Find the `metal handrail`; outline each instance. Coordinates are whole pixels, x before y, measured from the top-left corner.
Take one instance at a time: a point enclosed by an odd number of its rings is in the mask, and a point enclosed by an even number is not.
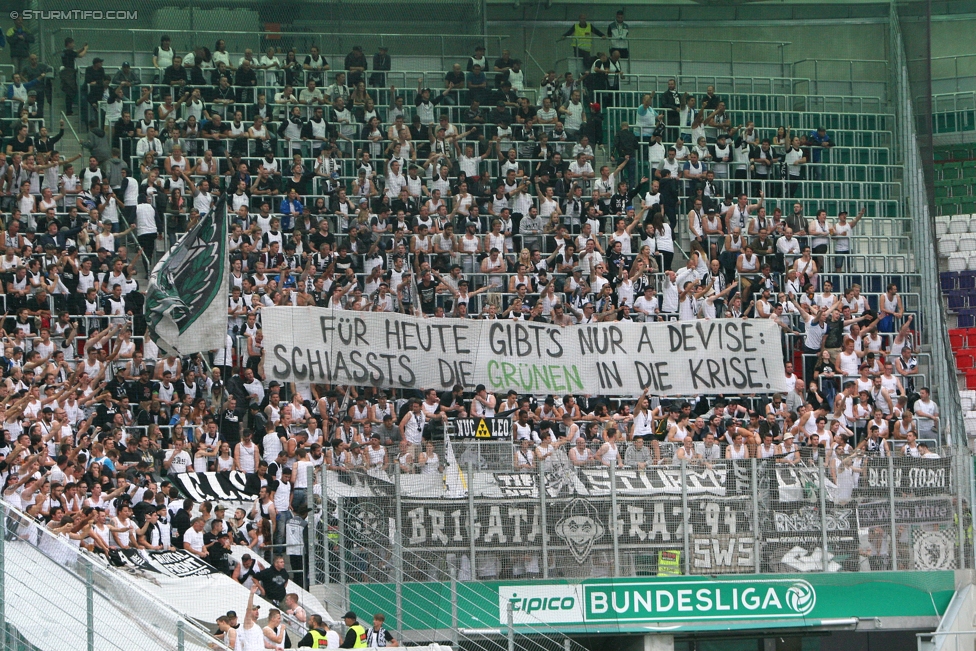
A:
[[[225,644],[212,636],[211,632],[194,619],[178,611],[170,605],[160,600],[142,585],[128,579],[123,571],[114,568],[104,559],[82,547],[76,547],[67,542],[62,536],[56,535],[25,512],[15,507],[5,500],[0,499],[0,513],[8,524],[32,523],[39,537],[47,540],[56,548],[63,548],[63,553],[75,556],[78,562],[75,569],[63,562],[58,562],[65,570],[81,581],[86,581],[84,566],[91,568],[91,574],[106,579],[115,584],[122,584],[125,590],[134,592],[146,600],[146,603],[175,619],[177,629],[185,628],[209,643],[212,649],[230,650]],[[39,551],[52,560],[56,560],[43,550],[38,547]],[[13,533],[5,528],[4,533]],[[150,622],[146,622],[146,627],[151,626]],[[175,629],[171,634],[177,636]]]
[[[82,142],[70,120],[63,110],[60,112],[61,118],[69,128],[72,134],[80,148]]]
[[[767,97],[776,97],[812,99],[837,99],[849,101],[856,100],[860,101],[867,100],[881,101],[880,97],[862,96],[852,97],[848,95],[818,93],[814,94],[804,93],[753,93],[742,91],[717,91],[718,94],[733,95],[751,95]],[[636,80],[638,87],[643,79],[659,80],[666,78],[676,78],[680,81],[682,75],[673,76],[642,73],[621,73],[621,84],[634,83],[630,80]],[[786,78],[768,77],[769,80],[781,79],[785,81],[796,83],[808,82],[814,80],[795,78]],[[639,88],[634,90],[621,88],[620,89],[600,92],[648,92]],[[723,77],[726,75],[695,75],[692,77]]]
[[[695,37],[695,43],[727,43],[730,45],[771,45],[779,47],[783,47],[794,44],[788,41],[753,40],[727,39],[719,39],[701,38]],[[624,40],[631,42],[647,42],[660,43],[660,39],[653,37],[636,37],[628,35]],[[579,37],[573,36],[566,36],[564,35],[555,40],[560,41],[573,40]],[[610,37],[599,37],[594,35],[590,37],[592,41],[603,40],[610,40]]]
[[[763,45],[775,47],[778,51],[777,60],[758,61],[751,63],[775,64],[785,68],[788,64],[786,60],[786,48],[793,43],[784,41],[742,40],[696,38],[693,44],[677,40],[677,55],[675,60],[677,65],[678,74],[682,74],[685,62],[692,60],[690,56],[686,56],[684,48],[692,44],[697,54],[701,55],[699,43],[716,43],[728,46],[728,56],[717,56],[716,61],[731,63],[734,67],[736,63],[743,64],[747,62],[736,62],[732,53],[735,46],[747,45],[748,46]],[[627,41],[659,43],[660,39],[649,37],[632,37],[628,36]],[[605,51],[610,52],[609,37],[595,37],[590,37],[595,46],[597,40],[607,40],[607,46]],[[581,61],[580,57],[571,56],[560,59],[557,63],[571,60],[575,62]],[[572,36],[561,36],[556,42],[572,41],[578,37]],[[631,58],[630,65],[640,60]],[[598,49],[593,47],[593,54],[597,53]]]
[[[943,81],[952,80],[956,82],[956,87],[959,88],[959,81],[963,79],[974,79],[974,75],[970,74],[960,74],[959,65],[959,59],[975,59],[976,55],[970,54],[964,54],[960,55],[955,55],[935,56],[931,57],[932,66],[934,70],[936,62],[947,61],[952,61],[953,65],[953,74],[950,76],[937,76],[933,74],[932,81]]]
[[[145,253],[138,245],[138,241],[135,235],[130,232],[130,236],[135,240],[138,252],[142,257],[147,269],[147,278],[151,270],[151,263]],[[70,120],[62,110],[61,115],[61,119],[63,119],[68,126],[79,146],[83,149],[81,141]],[[119,221],[123,226],[123,230],[127,229],[129,225],[123,214],[119,211]]]
[[[264,32],[278,36],[291,36],[312,37],[316,36],[331,37],[348,37],[359,36],[373,38],[411,38],[415,37],[429,39],[432,35],[428,33],[413,34],[409,33],[340,32],[277,31],[272,32]],[[83,31],[143,33],[157,35],[168,31],[161,29],[131,28],[91,28],[85,27]],[[193,36],[211,34],[220,38],[227,35],[255,36],[255,31],[209,30],[193,30]],[[479,35],[458,34],[456,38],[479,38]],[[496,39],[510,38],[510,35],[490,35],[489,38]],[[77,28],[58,28],[65,31]],[[177,34],[180,32],[171,32]]]
[[[427,43],[435,36],[440,41],[440,54],[428,53],[427,56],[439,56],[443,60],[449,57],[464,59],[471,53],[455,54],[447,51],[448,41],[482,42],[490,41],[494,43],[496,49],[500,52],[502,42],[510,38],[509,35],[496,34],[488,35],[469,35],[465,34],[451,35],[376,33],[348,32],[313,32],[283,31],[279,32],[253,31],[193,30],[192,35],[177,31],[170,33],[175,37],[184,37],[188,42],[208,34],[211,41],[231,37],[238,37],[255,40],[257,46],[250,48],[256,52],[261,52],[261,40],[272,33],[276,38],[285,37],[292,37],[306,41],[313,40],[323,44],[350,39],[359,38],[373,40],[378,38],[377,46],[402,43],[404,39],[422,39]],[[59,33],[85,32],[117,34],[128,33],[132,39],[132,47],[127,50],[114,50],[131,54],[133,59],[139,54],[147,54],[145,48],[147,35],[157,36],[166,30],[156,29],[132,28],[86,28],[58,28],[51,33],[52,38]],[[333,57],[346,55],[333,52],[327,54]]]

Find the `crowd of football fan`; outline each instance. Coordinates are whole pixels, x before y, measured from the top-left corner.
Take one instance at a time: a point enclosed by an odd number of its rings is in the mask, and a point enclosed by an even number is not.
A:
[[[723,99],[710,88],[699,98],[678,91],[674,80],[633,109],[636,118],[604,143],[602,107],[619,104],[621,60],[627,58],[627,25],[620,14],[608,30],[610,55],[590,51],[600,33],[582,18],[570,32],[583,74],[548,75],[530,89],[520,62],[504,52],[490,63],[482,47],[439,80],[421,79],[415,92],[387,86],[392,55],[382,47],[369,60],[359,47],[334,68],[314,46],[307,52],[228,53],[223,42],[177,54],[164,35],[152,53],[153,68],[107,70],[98,56],[82,71],[90,47],[66,39],[58,76],[69,116],[77,97],[91,124],[85,146],[92,154],[77,168],[55,150],[64,129],[52,136],[40,121],[53,70],[29,54],[5,95],[15,117],[0,153],[4,297],[0,461],[4,499],[97,550],[182,547],[249,581],[248,562],[230,568],[224,551],[235,539],[261,555],[292,554],[292,570],[300,573],[303,526],[310,507],[309,469],[327,468],[343,473],[442,472],[439,439],[457,416],[505,416],[513,419],[515,469],[529,469],[554,454],[573,463],[643,467],[678,460],[765,457],[779,463],[805,463],[821,449],[836,473],[856,448],[878,455],[935,456],[940,412],[920,379],[913,324],[895,284],[868,298],[850,278],[851,237],[864,214],[804,214],[804,182],[815,177],[830,136],[822,129],[806,134],[730,123]],[[582,323],[728,317],[773,319],[782,329],[789,393],[662,401],[648,394],[617,399],[454,391],[382,391],[367,387],[265,382],[261,309],[275,305],[307,305],[452,318],[529,320],[569,327]],[[138,274],[224,196],[232,223],[226,347],[184,359],[163,356],[147,336]],[[182,500],[171,482],[179,472],[257,472],[262,490],[253,508],[228,513]]]

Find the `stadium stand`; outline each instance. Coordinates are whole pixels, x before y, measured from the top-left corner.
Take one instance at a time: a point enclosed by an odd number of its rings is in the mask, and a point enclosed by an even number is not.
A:
[[[400,612],[405,583],[508,579],[633,577],[650,575],[914,569],[893,508],[889,521],[828,541],[825,509],[894,500],[893,473],[950,473],[954,480],[899,487],[899,499],[946,498],[953,505],[927,530],[956,551],[943,569],[972,569],[968,439],[950,426],[958,400],[965,414],[965,435],[976,437],[976,157],[972,143],[935,151],[934,200],[941,286],[959,387],[939,384],[946,364],[931,341],[945,334],[945,315],[926,310],[926,275],[902,141],[909,129],[891,101],[804,77],[673,74],[618,56],[627,43],[590,50],[579,23],[569,30],[575,54],[546,76],[494,45],[424,57],[389,47],[337,49],[325,38],[294,49],[229,49],[221,36],[134,31],[132,53],[62,37],[44,62],[33,53],[4,75],[0,202],[3,219],[0,467],[10,563],[56,577],[41,541],[51,533],[74,542],[67,585],[79,590],[78,568],[97,565],[107,587],[153,552],[182,552],[249,588],[285,614],[262,631],[270,648],[305,636],[304,589],[351,585],[367,603],[384,603],[380,585],[394,584]],[[767,319],[780,327],[788,393],[661,396],[634,386],[614,396],[373,387],[269,381],[261,310],[284,305],[402,314],[433,319],[495,319],[572,326],[595,323]],[[225,347],[184,357],[163,354],[148,335],[143,296],[153,266],[208,214],[225,211],[231,225]],[[716,520],[702,494],[726,513],[725,538],[749,530],[748,551],[722,567],[703,560],[695,539]],[[819,499],[823,528],[803,550],[813,565],[798,565],[776,524],[783,513],[799,521],[807,492]],[[495,648],[484,631],[464,632],[448,622],[437,635],[404,638],[415,643],[463,639],[473,648]],[[25,641],[52,633],[33,626],[27,572],[16,577],[26,605],[11,621]],[[483,419],[508,421],[505,440],[452,443]],[[190,607],[169,602],[150,646],[172,646],[172,618]],[[640,528],[648,495],[662,504],[660,544]],[[544,619],[529,621],[541,650],[559,637]],[[498,501],[527,505],[491,532]],[[199,617],[233,647],[227,617]],[[646,485],[630,493],[618,487],[618,473],[639,473]],[[945,132],[968,119],[961,108],[935,121]],[[577,518],[600,527],[588,540],[569,530]],[[533,540],[512,554],[499,543],[520,538],[524,526]],[[625,500],[632,527],[617,527],[618,499]],[[415,593],[416,602],[433,610],[437,598]],[[105,587],[98,597],[110,609],[114,592]]]

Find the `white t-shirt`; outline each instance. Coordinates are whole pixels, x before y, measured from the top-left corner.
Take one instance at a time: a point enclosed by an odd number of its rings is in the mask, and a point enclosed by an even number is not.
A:
[[[785,156],[785,162],[787,163],[789,176],[796,177],[800,176],[800,165],[795,162],[804,157],[802,150],[798,150],[790,149]]]
[[[154,207],[148,203],[138,204],[136,211],[136,231],[139,236],[151,234],[155,234],[158,232],[156,224],[156,215]]]
[[[172,461],[169,472],[172,473],[186,473],[192,464],[192,460],[189,454],[184,449],[178,453],[172,455]]]
[[[201,552],[204,550],[204,532],[198,532],[192,527],[185,532],[183,537],[184,543],[188,543],[192,549]]]

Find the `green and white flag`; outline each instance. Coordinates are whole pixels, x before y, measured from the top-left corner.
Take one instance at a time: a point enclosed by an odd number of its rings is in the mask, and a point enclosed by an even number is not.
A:
[[[145,314],[150,335],[161,351],[167,354],[185,355],[222,348],[226,343],[227,321],[227,303],[229,278],[228,231],[225,199],[221,198],[212,210],[197,223],[157,264],[151,273],[145,306]]]

